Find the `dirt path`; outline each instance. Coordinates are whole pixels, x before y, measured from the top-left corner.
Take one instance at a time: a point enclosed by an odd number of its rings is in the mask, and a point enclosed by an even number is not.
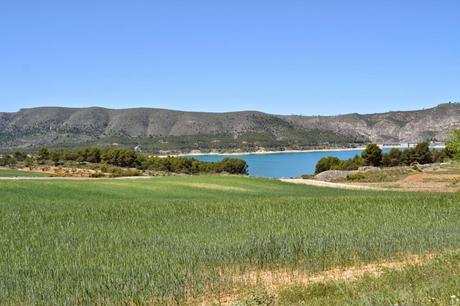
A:
[[[414,265],[422,265],[427,263],[435,257],[434,253],[425,255],[409,255],[402,259],[385,261],[344,268],[337,268],[317,273],[312,273],[286,270],[252,271],[233,277],[233,282],[244,288],[264,287],[270,294],[275,294],[279,290],[294,285],[302,285],[307,286],[312,284],[333,281],[354,281],[366,275],[377,277],[381,275],[386,269],[395,270],[399,270]],[[199,302],[200,305],[214,305],[216,302],[221,305],[231,305],[241,298],[238,293],[229,293],[225,294],[221,294],[220,298],[214,298]]]
[[[316,180],[308,179],[279,179],[280,181],[290,183],[297,184],[301,184],[313,186],[324,187],[355,190],[387,190],[387,189],[379,187],[352,184],[340,183],[328,182]]]

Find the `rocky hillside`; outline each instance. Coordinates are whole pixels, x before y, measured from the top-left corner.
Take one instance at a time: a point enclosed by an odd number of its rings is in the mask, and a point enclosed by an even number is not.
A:
[[[187,112],[144,108],[117,110],[101,108],[72,108],[46,107],[23,109],[15,113],[0,113],[0,147],[3,151],[18,148],[32,149],[41,146],[75,146],[93,144],[109,145],[114,143],[122,145],[141,145],[149,151],[167,150],[216,149],[249,149],[262,146],[267,147],[297,147],[343,145],[355,143],[377,142],[396,143],[418,142],[424,140],[444,141],[452,128],[460,128],[460,103],[448,103],[424,110],[362,115],[352,114],[333,116],[288,116],[274,115],[251,111],[226,113]]]

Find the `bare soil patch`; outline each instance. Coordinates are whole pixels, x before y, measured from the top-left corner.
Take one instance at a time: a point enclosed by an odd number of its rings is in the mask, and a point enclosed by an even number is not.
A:
[[[269,270],[253,270],[238,275],[232,276],[232,282],[236,287],[248,289],[249,288],[264,288],[269,293],[274,295],[281,289],[295,285],[302,285],[307,286],[316,283],[320,283],[334,281],[354,281],[366,275],[377,277],[387,270],[399,270],[409,266],[425,264],[434,258],[435,254],[428,254],[424,255],[409,255],[401,259],[384,261],[355,266],[350,267],[338,268],[316,273],[310,273],[302,271],[285,269]],[[232,292],[226,292],[219,295],[221,296],[207,296],[188,302],[192,305],[231,305],[242,298],[242,289],[236,289]]]
[[[397,190],[403,191],[426,192],[455,192],[460,191],[460,175],[458,174],[427,173],[416,173],[418,174],[411,175],[403,179],[393,182],[391,182],[391,186]],[[381,183],[368,183],[363,185],[372,187],[385,188],[389,184]]]

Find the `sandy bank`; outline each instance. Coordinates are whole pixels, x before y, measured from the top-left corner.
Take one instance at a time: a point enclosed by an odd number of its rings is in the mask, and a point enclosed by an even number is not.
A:
[[[269,151],[235,152],[224,153],[210,152],[209,153],[199,152],[185,153],[174,155],[175,156],[200,156],[204,155],[223,156],[229,156],[252,155],[259,155],[274,154],[297,153],[323,152],[330,152],[353,151],[357,151],[364,150],[364,147],[360,147],[356,148],[348,148],[326,149],[319,149],[297,150],[293,150],[273,151]]]
[[[207,156],[230,156],[253,155],[280,154],[297,153],[302,153],[325,152],[333,152],[356,151],[361,151],[365,149],[365,147],[357,147],[355,148],[336,148],[316,149],[294,150],[272,151],[268,151],[264,150],[256,151],[230,152],[225,153],[215,152],[193,152],[189,153],[173,154],[168,156],[184,156],[189,157],[206,155]],[[379,147],[383,149],[389,149],[393,148],[402,149],[408,149],[407,145],[384,146],[380,145]],[[445,146],[436,145],[438,146],[433,146],[430,148],[441,149],[445,147]],[[159,157],[166,157],[166,155],[162,155]]]

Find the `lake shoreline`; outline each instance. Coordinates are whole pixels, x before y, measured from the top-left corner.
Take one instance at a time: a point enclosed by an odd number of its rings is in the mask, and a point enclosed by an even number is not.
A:
[[[183,153],[175,155],[170,155],[173,156],[191,157],[196,156],[228,156],[251,155],[260,155],[277,154],[300,153],[328,152],[352,151],[364,150],[365,147],[358,147],[356,148],[351,148],[317,149],[293,150],[266,151],[255,151],[233,152],[226,152],[222,153],[218,152],[209,152],[207,153],[203,152],[199,152]]]
[[[226,152],[222,153],[218,152],[196,152],[184,153],[169,155],[167,156],[182,157],[205,156],[231,156],[254,155],[282,154],[297,153],[304,153],[327,152],[333,152],[356,151],[363,151],[365,148],[365,146],[361,147],[351,148],[334,148],[314,149],[292,150],[264,151],[266,150],[254,151],[232,152]],[[406,149],[409,147],[406,145],[400,145],[398,146],[378,146],[382,149],[389,149],[393,148],[402,149]],[[430,148],[444,148],[445,146],[436,145]]]

